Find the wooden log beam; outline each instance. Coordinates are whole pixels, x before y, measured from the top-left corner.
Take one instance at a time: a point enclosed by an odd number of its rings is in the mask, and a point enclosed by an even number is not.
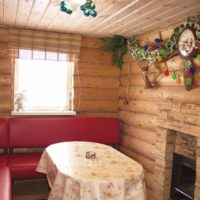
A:
[[[126,111],[120,111],[119,113],[119,117],[124,123],[135,126],[139,126],[141,127],[155,130],[155,128],[156,128],[158,124],[157,123],[157,116],[153,115],[141,114],[137,113],[133,113]]]
[[[145,170],[145,181],[148,189],[149,187],[152,191],[153,189],[154,182],[153,177],[153,173],[150,172]]]
[[[74,102],[75,110],[77,110],[79,112],[84,112],[82,111],[87,112],[117,112],[118,110],[118,104],[117,100],[105,101],[88,101],[82,100],[80,101],[76,101]]]
[[[154,171],[154,166],[155,162],[148,158],[140,154],[134,152],[134,151],[127,148],[121,145],[120,147],[120,151],[129,157],[136,161],[140,163],[144,168],[145,169],[153,173]]]
[[[3,58],[8,59],[9,58],[8,43],[9,42],[0,42],[0,58]]]
[[[75,101],[79,99],[79,93],[80,95],[81,100],[95,100],[99,101],[104,100],[117,100],[118,98],[118,89],[102,88],[104,89],[100,88],[74,88],[74,97]]]
[[[126,135],[123,135],[121,143],[121,145],[129,149],[134,151],[135,152],[148,158],[154,161],[155,159],[154,149],[155,149],[154,145],[151,144],[134,138]]]
[[[75,66],[75,75],[77,75],[79,71],[79,75],[82,76],[83,74],[83,76],[106,77],[119,77],[120,73],[120,69],[115,66],[110,64],[90,63],[85,62],[87,63],[80,62],[79,64],[78,62],[78,70]]]
[[[12,79],[11,75],[7,74],[0,74],[0,83],[1,87],[7,86],[5,87],[10,86],[12,85],[12,81],[11,83]]]
[[[119,109],[122,110],[127,111],[131,111],[140,113],[144,113],[149,114],[156,115],[158,110],[157,103],[157,102],[150,101],[136,100],[131,100],[130,99],[129,104],[124,104],[124,100],[122,99],[120,100],[119,101]]]
[[[87,37],[82,37],[81,43],[81,47],[94,48],[96,49],[97,48],[103,45],[105,45],[104,42],[99,39],[95,38]]]
[[[105,64],[112,64],[112,54],[111,52],[107,52],[97,49],[88,48],[82,47],[80,53],[80,58],[79,62],[97,63],[100,64],[98,63]]]
[[[74,79],[74,87],[89,88],[113,88],[115,89],[119,87],[119,82],[118,78],[106,78],[98,77],[82,76],[80,78],[80,82],[79,84],[79,80],[77,76],[75,76]]]
[[[119,82],[117,78],[106,78],[98,77],[82,76],[80,78],[80,85],[79,82],[78,78],[76,75],[74,78],[74,87],[92,88],[115,88],[115,89],[119,87]]]
[[[118,113],[116,112],[112,112],[114,113],[110,112],[106,111],[107,112],[79,112],[78,110],[77,115],[78,116],[82,117],[81,116],[96,117],[112,117],[117,118],[118,117]]]
[[[146,129],[139,127],[132,126],[127,124],[122,124],[121,127],[122,125],[123,132],[124,134],[141,140],[147,142],[151,144],[155,144],[156,138],[156,131],[151,131],[153,130]]]
[[[12,73],[11,70],[11,61],[12,60],[3,58],[1,59],[0,60],[0,74],[11,74]]]
[[[143,89],[145,88],[138,86],[140,87],[131,87],[129,91],[129,97],[133,99],[143,100],[150,99],[153,101],[166,101],[170,100],[174,102],[181,102],[195,104],[199,104],[200,94],[200,88],[195,88],[191,90],[189,91],[191,92],[186,91],[184,87],[167,87],[148,89]],[[125,87],[120,87],[119,92],[119,96],[123,98],[127,96],[127,88]]]

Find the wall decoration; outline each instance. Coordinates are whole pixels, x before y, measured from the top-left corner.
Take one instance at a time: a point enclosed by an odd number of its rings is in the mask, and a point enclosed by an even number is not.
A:
[[[197,50],[196,51],[195,46],[196,34],[193,28],[188,26],[189,27],[185,27],[180,34],[178,40],[178,50],[180,55],[184,58],[192,58],[194,54],[195,54]]]
[[[153,84],[149,79],[148,74],[148,70],[150,66],[149,67],[149,62],[147,61],[143,61],[145,60],[141,61],[143,60],[139,61],[138,62],[138,66],[140,67],[142,75],[142,77],[145,83],[145,88],[152,88],[154,85]]]
[[[170,72],[166,63],[166,61],[177,55],[178,53],[183,57],[191,60],[195,57],[200,60],[200,22],[196,19],[192,17],[188,17],[184,23],[179,25],[175,27],[173,33],[169,39],[163,40],[160,33],[160,38],[156,38],[151,44],[145,44],[144,46],[140,46],[139,43],[138,38],[134,36],[129,39],[122,36],[114,36],[111,38],[101,38],[106,43],[105,46],[101,47],[102,50],[108,50],[113,52],[113,63],[121,68],[123,64],[123,55],[127,52],[135,59],[142,62],[139,62],[140,67],[145,84],[146,88],[150,88],[154,86],[148,83],[148,64],[145,62],[161,64],[160,66],[164,76],[171,76],[173,80],[175,80],[178,85],[182,82],[181,78],[181,74],[176,74],[176,72]],[[193,82],[193,77],[188,77],[189,73],[186,67],[184,67],[183,76],[186,89],[190,89]],[[190,70],[194,70],[194,67],[190,67]],[[146,67],[144,67],[144,62],[145,64]]]
[[[186,89],[187,90],[188,90],[192,89],[194,80],[194,76],[195,70],[193,66],[191,61],[189,60],[188,59],[185,63],[183,70],[184,84],[184,85]]]
[[[188,17],[185,24],[180,25],[175,28],[173,33],[169,39],[163,41],[157,37],[151,45],[144,45],[142,48],[139,44],[138,39],[134,36],[129,40],[128,41],[128,46],[129,52],[132,56],[133,58],[147,60],[151,62],[161,62],[167,60],[172,57],[176,53],[174,52],[179,46],[179,52],[183,54],[183,56],[187,57],[187,58],[192,55],[196,56],[193,54],[199,51],[200,51],[200,23],[198,20],[191,17]],[[188,53],[185,52],[185,48],[182,47],[186,47],[186,42],[188,50],[187,48]],[[190,47],[189,49],[189,45],[190,43]]]
[[[105,37],[100,39],[106,44],[98,48],[104,51],[109,51],[113,52],[113,55],[112,60],[113,64],[117,64],[115,65],[120,68],[122,67],[124,62],[123,61],[123,57],[127,52],[127,41],[128,39],[124,37],[119,35],[116,35],[112,37]]]

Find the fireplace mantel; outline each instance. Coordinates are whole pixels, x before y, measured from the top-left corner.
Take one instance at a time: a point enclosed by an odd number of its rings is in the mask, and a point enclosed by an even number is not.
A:
[[[158,103],[158,123],[160,127],[177,131],[187,134],[197,137],[200,137],[200,103],[199,105],[193,104],[179,103],[171,101],[163,101]]]

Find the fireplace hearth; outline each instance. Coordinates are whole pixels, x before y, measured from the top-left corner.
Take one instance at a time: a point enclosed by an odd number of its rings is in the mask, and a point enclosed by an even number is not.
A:
[[[180,154],[174,153],[173,158],[172,180],[171,183],[171,199],[174,200],[194,200],[195,177],[196,175],[196,164],[195,160],[193,160]]]

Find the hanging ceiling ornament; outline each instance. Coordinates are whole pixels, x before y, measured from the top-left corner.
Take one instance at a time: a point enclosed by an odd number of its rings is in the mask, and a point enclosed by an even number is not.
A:
[[[96,17],[97,15],[97,13],[95,9],[96,7],[94,3],[93,4],[93,0],[86,0],[86,2],[82,5],[80,5],[80,10],[83,11],[83,14],[88,17],[89,16]],[[73,10],[67,2],[66,0],[61,0],[60,6],[60,10],[63,12],[67,13],[68,14],[72,14]]]

